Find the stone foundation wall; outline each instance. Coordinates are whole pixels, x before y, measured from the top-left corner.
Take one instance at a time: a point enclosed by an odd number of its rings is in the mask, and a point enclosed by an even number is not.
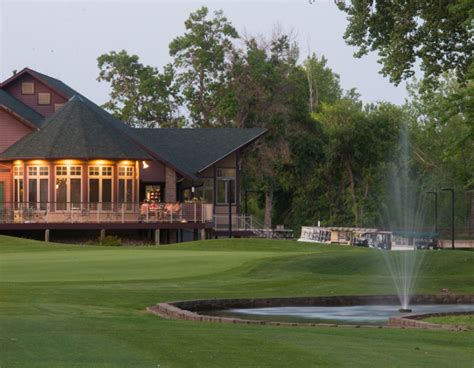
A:
[[[147,309],[152,312],[166,318],[217,323],[237,323],[263,325],[302,326],[320,326],[324,327],[381,328],[385,327],[396,328],[421,327],[414,322],[422,322],[416,320],[397,317],[397,320],[387,326],[355,325],[350,325],[327,323],[298,323],[265,321],[203,315],[198,313],[213,310],[219,310],[233,308],[251,308],[293,306],[349,306],[354,305],[399,304],[398,296],[392,295],[369,295],[367,296],[335,296],[280,298],[223,299],[207,300],[181,301],[158,304]],[[474,304],[474,295],[466,295],[444,294],[442,295],[417,295],[412,298],[411,304]],[[440,325],[430,324],[434,328],[440,328]],[[432,328],[425,324],[423,328]]]

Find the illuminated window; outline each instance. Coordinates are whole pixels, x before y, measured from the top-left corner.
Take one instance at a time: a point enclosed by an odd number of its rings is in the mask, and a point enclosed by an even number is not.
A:
[[[30,82],[23,82],[22,85],[22,94],[34,94],[34,83]]]
[[[49,105],[51,102],[51,94],[48,92],[44,93],[38,93],[38,104],[41,105]]]
[[[47,202],[49,202],[49,167],[45,166],[28,166],[28,188],[27,193],[30,206],[35,206],[39,209],[43,210],[47,209]]]

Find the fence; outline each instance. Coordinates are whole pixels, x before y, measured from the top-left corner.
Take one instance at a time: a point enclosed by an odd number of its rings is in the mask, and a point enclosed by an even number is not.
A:
[[[37,223],[128,223],[143,223],[164,222],[173,223],[177,222],[184,223],[190,222],[199,223],[212,222],[213,216],[213,205],[193,202],[189,203],[166,203],[150,204],[128,203],[87,203],[57,202],[43,202],[41,203],[0,203],[0,224]]]

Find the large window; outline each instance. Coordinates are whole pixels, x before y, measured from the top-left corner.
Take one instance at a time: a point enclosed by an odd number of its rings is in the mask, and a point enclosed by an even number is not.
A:
[[[49,166],[28,166],[28,201],[30,205],[39,209],[44,210],[47,208],[47,202],[49,202]]]
[[[23,202],[24,186],[24,171],[23,166],[14,166],[13,170],[14,174],[14,200],[15,204],[17,204]]]
[[[217,176],[216,187],[217,185],[217,192],[216,196],[217,200],[217,204],[226,204],[230,203],[235,204],[236,202],[236,169],[225,168],[221,168],[216,170]]]
[[[202,201],[208,203],[213,203],[214,199],[213,198],[214,187],[214,183],[213,179],[208,178],[210,179],[202,179],[203,181],[203,185],[199,187],[196,187],[195,195]]]
[[[133,178],[134,174],[134,168],[131,166],[120,166],[118,169],[118,203],[127,203],[127,209],[130,209],[131,204],[134,200],[134,182]]]
[[[113,183],[113,166],[89,166],[89,203],[102,203],[102,209],[106,210],[111,208],[112,199]]]
[[[81,203],[82,193],[82,166],[56,166],[56,179],[55,194],[57,205],[57,209],[61,209],[63,210],[73,208],[79,208]]]

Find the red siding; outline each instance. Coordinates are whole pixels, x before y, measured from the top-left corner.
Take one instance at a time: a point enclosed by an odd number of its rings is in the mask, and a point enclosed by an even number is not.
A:
[[[28,127],[11,115],[11,114],[0,108],[0,152],[2,152],[10,146],[32,131],[32,129]]]
[[[48,117],[52,115],[55,112],[54,107],[55,104],[61,104],[67,101],[64,97],[60,96],[44,84],[39,81],[28,74],[23,75],[6,86],[4,90],[36,111],[43,116]],[[51,93],[51,101],[50,105],[38,105],[38,93],[42,93],[47,92]],[[22,82],[29,82],[34,83],[34,94],[28,95],[22,94]]]
[[[11,202],[13,201],[12,194],[12,169],[11,164],[0,164],[0,182],[4,182],[4,202]]]

